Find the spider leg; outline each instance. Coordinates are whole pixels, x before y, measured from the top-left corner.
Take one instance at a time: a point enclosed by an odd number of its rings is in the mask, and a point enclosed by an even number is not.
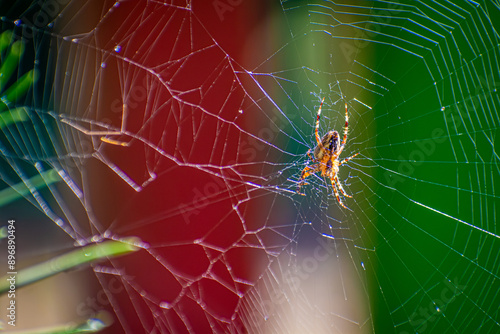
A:
[[[330,179],[332,186],[333,189],[338,202],[343,208],[347,209],[347,208],[343,203],[340,198],[337,188],[336,183],[338,183],[338,180],[336,176],[335,175],[334,179]]]
[[[312,166],[307,166],[303,169],[299,183],[298,187],[297,192],[298,193],[302,195],[306,195],[302,193],[300,193],[301,186],[304,184],[304,179],[308,177],[308,176],[317,172],[318,170],[319,172],[319,165],[314,165]]]
[[[318,146],[322,149],[323,147],[319,134],[318,130],[319,128],[319,123],[322,106],[325,98],[323,98],[321,102],[320,106],[317,113],[317,117],[315,127],[315,135]]]
[[[343,188],[343,187],[339,180],[337,176],[335,176],[335,183],[339,185],[338,186],[344,196],[349,197],[347,198],[352,198],[352,196],[347,194]],[[359,152],[355,154],[347,158],[346,158],[339,163],[339,167],[340,166],[358,155],[359,153]]]
[[[339,167],[340,166],[345,163],[347,162],[358,155],[359,153],[359,152],[355,154],[347,158],[346,158],[339,163]]]
[[[315,161],[316,159],[310,154],[311,150],[310,148],[307,152],[308,157],[312,160]]]
[[[352,196],[347,194],[344,189],[337,176],[335,176],[334,180],[341,192],[345,197],[352,198]]]

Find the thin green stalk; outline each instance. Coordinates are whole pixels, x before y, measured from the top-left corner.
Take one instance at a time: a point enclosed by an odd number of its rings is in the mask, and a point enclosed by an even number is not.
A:
[[[34,82],[38,79],[38,72],[33,69],[26,73],[22,76],[13,84],[5,91],[4,96],[5,99],[10,102],[16,102],[20,98],[25,95]]]
[[[18,66],[21,56],[24,51],[24,46],[21,41],[17,41],[13,43],[7,56],[0,66],[0,91],[2,91],[15,70]]]
[[[0,191],[0,208],[18,199],[23,198],[31,192],[24,182],[21,182]],[[44,172],[29,179],[29,182],[37,189],[39,189],[61,180],[59,175],[56,170],[52,169]]]
[[[130,239],[122,241],[108,240],[101,243],[88,245],[65,254],[21,270],[14,274],[8,274],[0,279],[0,295],[10,290],[11,283],[17,289],[52,276],[61,272],[69,270],[82,265],[107,259],[110,257],[116,257],[141,249],[131,243],[135,240]]]
[[[12,31],[9,30],[4,32],[0,35],[0,53],[2,52],[10,46],[12,38]]]
[[[69,334],[92,333],[97,333],[102,330],[110,326],[113,322],[111,317],[108,313],[103,311],[98,314],[94,317],[87,319],[86,320],[76,324],[72,323],[53,327],[49,327],[45,328],[24,330],[20,331],[16,331],[15,334]],[[10,332],[1,332],[7,334]]]
[[[26,121],[28,119],[28,115],[25,107],[18,107],[20,108],[11,109],[4,112],[0,113],[0,129],[2,129],[7,126],[13,123]],[[2,106],[0,104],[0,110],[2,110]]]

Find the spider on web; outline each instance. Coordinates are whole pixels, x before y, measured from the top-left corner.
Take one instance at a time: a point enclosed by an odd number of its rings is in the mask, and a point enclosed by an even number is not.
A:
[[[329,131],[320,139],[318,131],[321,111],[324,100],[323,98],[317,113],[317,117],[315,127],[315,136],[317,144],[313,151],[313,155],[310,154],[311,149],[308,150],[307,154],[312,161],[313,165],[306,166],[302,171],[298,187],[297,193],[304,195],[306,194],[300,193],[300,189],[304,182],[304,179],[317,172],[321,172],[321,177],[328,177],[330,180],[337,200],[342,207],[348,209],[343,203],[339,195],[338,190],[339,189],[345,197],[352,198],[352,196],[347,194],[343,188],[338,178],[339,167],[359,154],[359,152],[339,162],[339,157],[345,146],[347,138],[348,128],[348,112],[347,103],[345,103],[345,119],[344,134],[342,142],[339,142],[339,134],[336,130]]]

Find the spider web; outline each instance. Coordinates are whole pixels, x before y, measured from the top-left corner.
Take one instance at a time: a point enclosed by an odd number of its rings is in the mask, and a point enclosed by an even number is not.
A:
[[[2,128],[2,189],[24,184],[28,190],[21,200],[2,206],[2,222],[30,211],[38,222],[25,228],[47,234],[53,251],[104,240],[135,236],[141,238],[142,251],[93,266],[88,279],[97,285],[90,295],[101,301],[95,305],[83,297],[73,305],[64,305],[76,319],[106,308],[115,320],[109,332],[144,333],[291,333],[391,333],[498,332],[500,230],[497,223],[499,168],[498,144],[499,124],[499,2],[348,1],[171,1],[49,1],[11,8],[2,15],[3,30],[12,29],[16,39],[24,41],[26,49],[17,71],[19,77],[35,65],[41,75],[27,95],[16,107],[25,107],[27,118]],[[314,125],[321,98],[325,98],[319,128],[320,136],[333,129],[343,133],[344,103],[348,104],[349,134],[341,159],[360,153],[339,169],[339,180],[351,198],[340,196],[348,209],[339,206],[330,182],[317,174],[308,177],[300,195],[296,193],[301,171],[312,163],[305,152],[315,147]],[[38,188],[31,180],[41,174],[47,184]],[[30,240],[33,249],[40,247],[41,239]],[[38,325],[24,320],[28,329]]]

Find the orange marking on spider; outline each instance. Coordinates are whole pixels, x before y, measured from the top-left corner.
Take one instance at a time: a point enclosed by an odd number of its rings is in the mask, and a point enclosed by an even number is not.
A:
[[[359,154],[359,152],[341,161],[338,159],[343,150],[347,141],[348,127],[348,112],[347,103],[345,103],[345,122],[343,139],[339,143],[339,133],[334,130],[327,132],[320,140],[319,131],[319,121],[324,98],[323,98],[317,113],[315,128],[315,134],[317,145],[313,151],[313,155],[310,154],[310,148],[307,153],[313,164],[304,168],[302,172],[298,187],[297,193],[304,195],[300,190],[301,186],[305,184],[304,179],[317,172],[321,172],[321,176],[329,178],[337,200],[342,207],[348,209],[343,203],[339,195],[339,189],[343,196],[349,198],[353,197],[346,193],[338,178],[339,167]]]

